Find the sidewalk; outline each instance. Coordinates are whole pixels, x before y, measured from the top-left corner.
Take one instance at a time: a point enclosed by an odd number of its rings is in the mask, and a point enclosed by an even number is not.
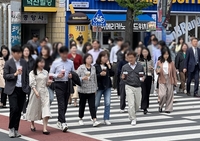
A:
[[[42,128],[43,126],[39,124],[35,124],[37,132],[31,132],[30,129],[30,122],[28,122],[23,120],[22,119],[20,123],[20,127],[19,132],[24,136],[21,138],[10,139],[7,134],[4,133],[0,130],[0,140],[3,141],[24,141],[26,140],[31,141],[31,139],[23,139],[23,137],[26,138],[26,137],[31,138],[35,141],[35,140],[42,141],[98,141],[98,140],[90,138],[76,134],[70,132],[64,133],[60,130],[55,128],[48,127],[48,129],[51,133],[51,134],[47,136],[42,134]],[[4,131],[6,130],[7,132],[8,128],[8,124],[9,118],[6,116],[0,115],[0,121],[1,121],[0,125],[0,129],[3,129]]]

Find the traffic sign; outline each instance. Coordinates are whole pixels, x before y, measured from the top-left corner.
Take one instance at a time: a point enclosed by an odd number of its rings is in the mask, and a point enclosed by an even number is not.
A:
[[[104,16],[102,12],[100,11],[102,10],[98,10],[94,16],[91,23],[92,26],[102,27],[106,26],[106,21]]]

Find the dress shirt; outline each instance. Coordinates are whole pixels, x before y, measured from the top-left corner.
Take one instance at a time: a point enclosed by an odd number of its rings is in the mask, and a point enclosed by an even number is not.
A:
[[[196,48],[192,46],[192,48],[195,56]]]
[[[87,52],[92,55],[93,59],[93,61],[92,65],[96,64],[96,61],[101,51],[104,51],[102,49],[96,50],[92,49],[89,51]]]
[[[55,60],[52,65],[50,71],[51,74],[52,72],[54,79],[55,77],[55,81],[68,81],[68,74],[72,71],[74,71],[74,66],[73,61],[72,61],[68,59],[65,61],[64,61],[60,58],[56,60]],[[61,73],[62,69],[65,69],[65,76],[62,78],[58,78],[58,75]]]
[[[115,46],[111,49],[110,56],[110,63],[118,62],[117,61],[117,52],[119,51],[120,47],[117,45]]]
[[[163,64],[163,68],[164,74],[168,74],[168,62],[166,60]]]
[[[153,48],[153,53],[152,51],[153,55],[153,66],[155,70],[157,66],[156,67],[158,59],[161,55],[161,53],[160,49],[156,48]]]
[[[134,70],[137,64],[137,63],[136,61],[134,65],[131,65],[129,62],[130,67]]]
[[[21,77],[22,77],[19,73],[17,76],[17,80],[16,87],[22,87],[22,82]],[[20,67],[20,60],[18,61],[13,58],[17,69]]]

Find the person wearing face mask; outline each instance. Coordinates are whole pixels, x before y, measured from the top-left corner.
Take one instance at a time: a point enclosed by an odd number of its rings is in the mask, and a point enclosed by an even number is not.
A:
[[[110,38],[108,40],[108,47],[109,53],[111,51],[112,47],[114,47],[115,46],[114,41],[114,39]]]

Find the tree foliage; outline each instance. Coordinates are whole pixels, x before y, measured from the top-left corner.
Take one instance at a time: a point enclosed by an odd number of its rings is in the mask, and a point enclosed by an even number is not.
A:
[[[148,2],[145,1],[147,0],[115,0],[118,4],[118,5],[122,7],[127,8],[126,19],[126,24],[125,35],[125,39],[131,43],[132,48],[134,48],[133,45],[133,25],[135,17],[141,14],[142,14],[142,9],[144,9],[150,6],[152,6],[152,3]]]
[[[143,13],[142,12],[141,10],[150,6],[152,6],[152,3],[151,2],[147,2],[144,0],[115,0],[118,4],[119,6],[130,9],[133,11],[133,17],[137,16]]]

